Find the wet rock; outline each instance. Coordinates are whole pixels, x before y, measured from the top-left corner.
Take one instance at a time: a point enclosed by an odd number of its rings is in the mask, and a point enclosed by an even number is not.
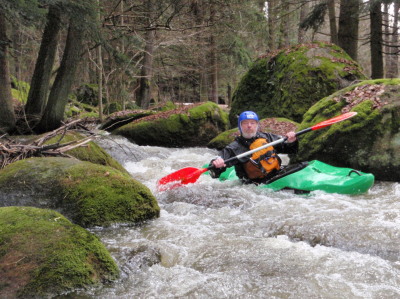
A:
[[[50,158],[31,158],[15,162],[0,170],[0,206],[29,206],[53,209],[58,211],[75,223],[84,227],[107,226],[116,223],[124,223],[133,224],[148,220],[159,216],[160,209],[156,200],[148,188],[128,175],[113,168],[69,158],[57,157]]]
[[[299,154],[291,156],[292,162],[317,159],[332,165],[348,167],[372,173],[377,180],[394,181],[400,181],[400,103],[397,98],[400,91],[400,79],[381,79],[363,81],[339,91],[323,99],[310,108],[304,116],[304,120],[301,124],[299,129],[304,129],[324,120],[348,111],[355,111],[359,113],[350,119],[319,130],[313,131],[300,137]]]

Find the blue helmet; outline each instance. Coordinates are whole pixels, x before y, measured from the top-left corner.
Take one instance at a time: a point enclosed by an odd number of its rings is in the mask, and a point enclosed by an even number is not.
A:
[[[244,111],[239,115],[238,122],[238,127],[240,132],[242,133],[241,128],[241,122],[248,119],[255,120],[258,122],[259,120],[258,116],[255,112],[251,111]]]

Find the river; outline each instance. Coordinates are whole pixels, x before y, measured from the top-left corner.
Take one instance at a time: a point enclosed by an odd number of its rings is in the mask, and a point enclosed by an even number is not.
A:
[[[119,226],[93,229],[110,251],[122,271],[121,279],[112,285],[84,292],[84,297],[103,298],[367,298],[400,298],[400,183],[378,182],[367,194],[352,196],[315,192],[310,195],[296,195],[290,192],[269,192],[252,186],[229,182],[222,183],[204,175],[194,184],[161,193],[156,191],[157,180],[179,169],[190,166],[200,168],[218,153],[214,150],[203,148],[175,149],[135,145],[121,137],[107,136],[98,142],[131,173],[132,177],[146,185],[157,198],[161,209],[160,217],[138,227]]]

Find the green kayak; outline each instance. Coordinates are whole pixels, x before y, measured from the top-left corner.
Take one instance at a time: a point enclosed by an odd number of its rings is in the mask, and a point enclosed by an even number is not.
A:
[[[272,189],[273,191],[277,191],[285,189],[290,189],[295,191],[295,193],[308,193],[312,191],[320,190],[329,193],[349,194],[352,195],[365,193],[374,185],[374,175],[349,168],[335,167],[319,161],[314,160],[310,162],[304,162],[286,167],[282,170],[273,178],[265,184],[259,185],[260,188]],[[230,167],[226,171],[222,173],[219,179],[222,181],[239,179],[236,175],[234,167]]]

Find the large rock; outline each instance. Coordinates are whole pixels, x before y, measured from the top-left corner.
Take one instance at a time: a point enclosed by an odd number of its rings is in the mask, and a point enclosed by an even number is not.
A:
[[[160,209],[156,200],[147,187],[133,179],[127,174],[119,171],[114,168],[68,158],[54,157],[50,158],[31,158],[15,162],[10,164],[0,171],[0,206],[30,206],[53,209],[58,211],[75,223],[85,227],[106,226],[116,223],[128,223],[135,224],[159,216]]]
[[[50,298],[78,288],[84,288],[113,280],[118,277],[119,271],[114,261],[104,246],[97,237],[81,227],[73,224],[60,214],[54,211],[29,207],[2,207],[0,211],[0,298]]]
[[[113,134],[121,135],[129,139],[139,145],[146,145],[170,147],[206,146],[210,140],[220,133],[228,129],[228,115],[216,104],[212,102],[208,102],[200,104],[185,106],[174,110],[163,112],[150,116],[142,118],[115,130]]]
[[[366,79],[357,63],[350,58],[341,48],[331,44],[315,43],[311,44],[303,44],[272,52],[260,57],[242,79],[234,93],[232,105],[229,117],[231,125],[234,126],[237,120],[236,116],[246,110],[256,111],[261,118],[270,117],[285,117],[301,123],[303,115],[314,103],[340,89],[347,87],[356,80]]]
[[[301,124],[300,129],[309,127],[321,121],[351,110],[358,112],[356,116],[343,122],[302,135],[298,154],[291,157],[293,162],[317,159],[336,166],[345,166],[373,173],[377,180],[400,181],[400,103],[398,99],[400,92],[400,79],[381,79],[364,81],[337,92],[330,96],[323,99],[310,108],[304,116],[304,120]]]

